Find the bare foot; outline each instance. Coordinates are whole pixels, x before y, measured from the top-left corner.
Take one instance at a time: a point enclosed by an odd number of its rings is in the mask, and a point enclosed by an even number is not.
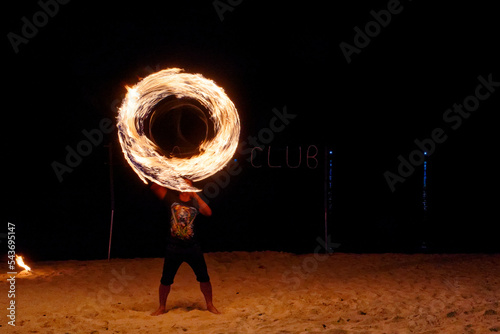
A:
[[[163,307],[159,307],[156,311],[151,314],[151,316],[156,316],[166,313],[165,308]]]
[[[213,304],[209,304],[208,306],[207,304],[207,310],[212,313],[216,314],[220,314],[220,313],[215,307]]]

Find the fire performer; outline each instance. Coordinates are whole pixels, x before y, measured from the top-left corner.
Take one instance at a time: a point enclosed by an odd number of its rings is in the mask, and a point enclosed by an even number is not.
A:
[[[153,183],[151,189],[161,200],[165,202],[170,211],[170,231],[168,238],[166,253],[164,261],[163,270],[159,288],[159,308],[151,314],[156,316],[166,312],[165,308],[168,295],[175,276],[180,265],[184,262],[188,263],[193,270],[200,285],[200,289],[204,296],[208,311],[217,314],[221,313],[213,306],[212,297],[212,288],[203,253],[196,237],[194,226],[194,221],[198,213],[200,213],[206,216],[211,216],[212,212],[209,206],[194,192],[182,192],[174,191]],[[186,180],[191,186],[192,184],[191,180]]]

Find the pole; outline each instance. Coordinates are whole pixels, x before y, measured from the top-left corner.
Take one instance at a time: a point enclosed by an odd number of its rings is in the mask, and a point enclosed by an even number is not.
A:
[[[325,163],[324,170],[325,168],[324,177],[324,219],[325,247],[325,251],[327,254],[329,249],[328,246],[328,224],[327,226],[328,220],[328,185],[329,165],[328,152],[328,148],[329,147],[325,146],[325,152],[324,150],[325,158]]]
[[[113,169],[112,148],[112,144],[111,140],[108,146],[108,154],[110,182],[110,194],[111,210],[110,231],[109,237],[108,254],[108,261],[110,261],[111,246],[114,216],[115,203],[114,202],[114,182]]]
[[[423,203],[424,223],[428,222],[427,221],[427,208],[428,210],[427,203],[427,156],[427,152],[424,152],[424,161],[423,180],[423,190],[422,199]]]
[[[324,207],[325,212],[324,216],[325,222],[324,230],[325,236],[325,250],[327,254],[333,253],[335,248],[337,248],[341,245],[331,241],[331,235],[329,235],[328,224],[329,212],[331,216],[333,205],[333,190],[332,192],[333,184],[332,186],[333,178],[333,151],[326,146],[325,147],[325,160],[324,191]]]
[[[114,209],[111,209],[111,214],[110,231],[109,243],[108,250],[108,261],[110,261],[111,244],[112,238],[113,223],[114,215]]]
[[[426,243],[425,237],[427,233],[428,208],[427,199],[427,170],[428,164],[427,157],[428,159],[428,154],[425,150],[424,153],[423,175],[422,194],[422,210],[423,208],[422,227],[423,231],[422,232],[422,239],[421,250],[426,251],[427,251],[427,247],[428,247]]]

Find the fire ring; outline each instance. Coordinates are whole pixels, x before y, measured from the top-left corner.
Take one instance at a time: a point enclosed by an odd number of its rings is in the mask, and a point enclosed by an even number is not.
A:
[[[184,73],[182,69],[170,68],[154,73],[143,79],[132,87],[127,87],[128,91],[118,111],[117,124],[119,140],[126,160],[144,183],[151,181],[168,188],[180,191],[201,191],[187,183],[184,179],[198,181],[207,178],[223,168],[232,158],[237,147],[240,131],[240,123],[237,110],[222,88],[200,74],[194,74]],[[163,115],[175,115],[166,119],[178,120],[179,106],[192,110],[193,115],[202,120],[206,127],[204,131],[210,135],[203,133],[197,142],[195,152],[186,157],[167,152],[156,142],[151,134],[151,120],[156,119],[155,112],[162,103],[169,100],[175,102],[168,104],[172,106],[162,110]],[[180,127],[179,123],[172,127],[167,127],[171,134],[178,137],[183,137],[182,132],[178,134],[172,130]]]

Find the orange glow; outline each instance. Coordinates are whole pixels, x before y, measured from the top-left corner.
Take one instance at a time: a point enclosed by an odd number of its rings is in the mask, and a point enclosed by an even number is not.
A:
[[[127,94],[118,112],[117,123],[120,143],[126,160],[145,184],[149,180],[165,187],[181,191],[201,191],[186,182],[185,178],[193,181],[197,181],[207,178],[223,168],[231,159],[237,147],[240,131],[240,123],[237,110],[222,88],[200,74],[183,73],[181,69],[171,68],[150,75],[131,87],[126,86]],[[214,126],[214,138],[201,142],[199,149],[201,153],[190,158],[179,158],[160,155],[157,145],[144,135],[143,123],[157,103],[169,96],[194,99],[207,109]]]
[[[16,261],[19,266],[23,268],[27,271],[31,271],[31,268],[25,264],[22,256],[16,255]]]

